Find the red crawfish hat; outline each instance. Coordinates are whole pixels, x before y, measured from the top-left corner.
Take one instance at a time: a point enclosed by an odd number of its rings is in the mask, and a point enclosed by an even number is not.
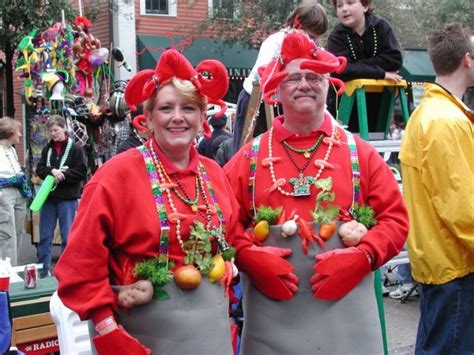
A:
[[[125,99],[132,111],[136,110],[136,105],[142,103],[151,97],[155,90],[167,83],[174,77],[184,80],[190,80],[198,90],[200,94],[206,97],[209,103],[220,105],[221,109],[217,116],[220,117],[224,114],[227,108],[225,102],[221,100],[227,92],[229,84],[229,78],[225,67],[219,60],[204,60],[199,63],[195,70],[187,59],[175,49],[169,49],[162,54],[154,70],[149,69],[140,71],[131,79],[126,88],[125,93]],[[212,76],[210,79],[203,76],[204,71]]]
[[[306,59],[300,63],[300,69],[307,69],[319,74],[340,73],[344,70],[347,62],[346,58],[341,56],[337,57],[329,52],[317,47],[317,46],[304,31],[294,29],[284,37],[280,53],[277,58],[275,58],[266,66],[259,67],[259,74],[261,78],[262,91],[266,102],[270,104],[274,104],[279,102],[271,97],[276,94],[277,88],[280,83],[289,73],[284,69],[288,63],[295,59]],[[342,94],[344,88],[344,84],[340,79],[330,77],[329,79],[332,84],[338,87],[338,95]]]
[[[73,21],[73,24],[78,28],[82,28],[83,31],[87,33],[90,28],[92,24],[90,20],[88,18],[80,16],[76,16]]]

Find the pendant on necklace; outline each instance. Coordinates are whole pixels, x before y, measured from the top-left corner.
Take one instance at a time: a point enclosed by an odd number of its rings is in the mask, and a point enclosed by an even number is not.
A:
[[[300,172],[298,178],[291,178],[289,181],[290,184],[293,185],[293,196],[298,197],[306,196],[310,196],[311,194],[310,187],[311,189],[311,185],[315,179],[311,176],[304,176],[302,172]]]
[[[220,228],[213,228],[210,230],[210,234],[214,239],[217,243],[221,252],[224,252],[230,249],[230,247],[225,239],[224,234],[223,236],[222,229]]]
[[[197,212],[198,210],[198,206],[194,204],[191,205],[191,209],[193,212]]]
[[[305,151],[303,154],[303,156],[307,159],[309,159],[311,155],[309,151]]]

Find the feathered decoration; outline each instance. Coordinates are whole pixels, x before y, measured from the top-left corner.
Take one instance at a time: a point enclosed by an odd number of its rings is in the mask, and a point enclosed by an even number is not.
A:
[[[82,29],[86,33],[89,29],[92,23],[91,22],[88,18],[80,16],[76,16],[73,21],[73,25],[77,27],[78,29]]]

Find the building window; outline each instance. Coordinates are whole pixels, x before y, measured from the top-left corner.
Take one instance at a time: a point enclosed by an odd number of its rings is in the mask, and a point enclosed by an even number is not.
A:
[[[177,16],[177,0],[140,0],[140,8],[141,15],[148,15],[169,16]]]
[[[230,19],[238,17],[238,0],[208,0],[209,14],[210,16],[215,18]]]

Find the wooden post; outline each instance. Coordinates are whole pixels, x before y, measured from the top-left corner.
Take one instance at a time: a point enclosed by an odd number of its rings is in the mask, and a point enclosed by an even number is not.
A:
[[[272,123],[274,118],[274,111],[273,106],[270,105],[265,102],[264,101],[265,108],[266,120],[267,130],[268,130],[272,127]]]
[[[262,99],[262,96],[259,89],[259,83],[254,81],[253,87],[248,106],[247,112],[245,118],[244,125],[242,133],[240,140],[239,148],[243,146],[249,140],[252,138],[253,133],[255,126],[255,122],[251,122],[257,119],[259,107]]]
[[[260,92],[260,86],[258,81],[253,82],[253,86],[248,106],[241,138],[240,137],[240,141],[239,148],[246,144],[246,143],[252,139],[258,117],[258,112],[261,104],[264,103],[267,129],[271,128],[274,117],[274,111],[272,106],[268,104],[263,101],[263,93]]]

